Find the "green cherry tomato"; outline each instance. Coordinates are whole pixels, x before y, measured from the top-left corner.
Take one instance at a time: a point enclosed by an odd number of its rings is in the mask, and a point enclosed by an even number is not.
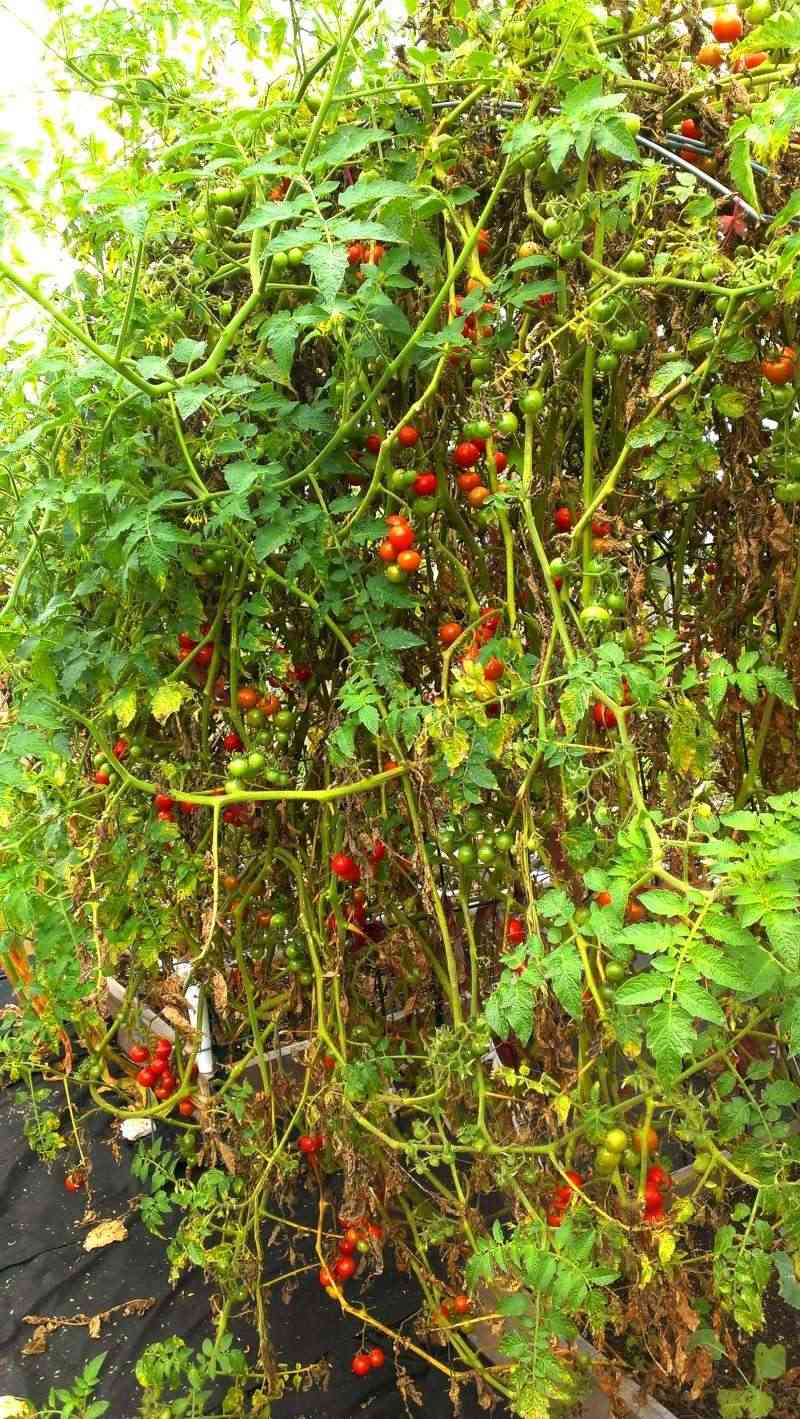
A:
[[[257,707],[254,707],[246,711],[244,718],[247,725],[251,728],[261,728],[264,723],[264,715],[262,710]]]
[[[483,439],[488,439],[492,433],[492,426],[489,420],[485,419],[481,419],[473,422],[470,426],[472,430],[471,437],[475,437]]]
[[[616,592],[612,592],[607,595],[605,603],[609,610],[616,614],[620,614],[626,609],[626,602],[625,597],[620,593]]]
[[[641,118],[636,114],[628,112],[623,112],[619,116],[628,132],[635,136],[640,131],[641,125]]]
[[[619,356],[615,353],[611,351],[601,353],[597,360],[597,368],[600,373],[607,374],[615,373],[619,366]]]
[[[621,268],[626,274],[635,275],[641,274],[644,270],[647,264],[647,259],[644,253],[638,250],[634,249],[624,255],[621,264]]]
[[[287,270],[289,263],[289,258],[287,252],[283,251],[279,251],[274,254],[272,260],[273,269],[276,274],[281,274]]]
[[[745,11],[745,17],[751,25],[755,25],[763,23],[772,13],[772,0],[752,0],[752,2]]]
[[[495,837],[495,844],[498,851],[505,853],[512,851],[514,844],[514,835],[504,830],[497,833]]]
[[[544,237],[549,241],[557,241],[563,234],[563,225],[556,217],[549,217],[545,219],[542,228]]]
[[[626,978],[627,974],[627,969],[622,963],[615,961],[610,961],[606,968],[606,978],[609,983],[614,984],[618,984]]]
[[[620,1154],[625,1150],[628,1140],[625,1130],[621,1128],[612,1128],[606,1135],[604,1142],[605,1149],[616,1154]]]
[[[484,865],[490,865],[494,863],[496,859],[496,851],[494,845],[489,842],[482,842],[478,848],[477,853],[478,860]]]
[[[597,303],[594,307],[593,313],[595,317],[600,323],[605,324],[609,322],[616,317],[618,310],[618,305],[616,301],[609,298]]]
[[[458,864],[463,867],[466,867],[474,865],[476,858],[475,848],[469,843],[462,843],[456,850],[455,854]]]
[[[413,501],[413,507],[414,515],[419,518],[426,519],[434,514],[438,507],[438,502],[436,498],[431,496],[418,498]]]
[[[296,267],[302,265],[304,261],[304,253],[302,249],[298,247],[294,247],[289,250],[287,254],[289,266]]]
[[[294,712],[290,710],[284,709],[277,712],[275,716],[275,727],[282,730],[287,730],[293,727],[295,720]]]
[[[497,423],[497,427],[499,432],[506,435],[510,435],[516,433],[519,427],[516,415],[512,411],[507,411],[500,416]]]
[[[288,922],[288,917],[285,912],[280,911],[272,913],[270,927],[274,930],[280,930],[285,928]]]
[[[438,836],[438,842],[440,849],[444,852],[449,854],[452,850],[455,844],[455,832],[451,829],[443,829]]]
[[[491,361],[486,355],[477,355],[470,358],[469,365],[470,369],[474,374],[481,375],[488,373],[491,368]]]
[[[238,779],[246,777],[249,771],[248,761],[244,758],[238,757],[231,759],[228,765],[228,771],[231,778]]]
[[[638,1154],[632,1148],[626,1148],[623,1153],[622,1160],[624,1167],[630,1172],[636,1172],[640,1167],[640,1159]]]
[[[613,351],[620,353],[632,353],[636,351],[638,344],[638,336],[636,331],[632,330],[614,332],[611,334],[609,342]]]
[[[531,389],[524,394],[520,401],[520,407],[524,415],[531,416],[539,413],[542,409],[544,405],[544,396],[540,390],[536,389]]]
[[[484,816],[481,811],[476,808],[470,808],[466,810],[463,818],[463,822],[465,830],[472,833],[480,832],[484,826]]]
[[[566,238],[559,242],[557,249],[559,259],[564,262],[569,262],[575,260],[581,251],[580,243],[572,239]]]
[[[258,751],[254,751],[247,755],[247,764],[248,772],[253,773],[259,773],[266,765],[266,759],[263,753]]]
[[[618,1168],[620,1160],[619,1153],[610,1150],[602,1146],[597,1152],[595,1156],[595,1165],[598,1171],[603,1174],[609,1174],[614,1172]]]
[[[548,569],[551,577],[562,577],[567,573],[568,567],[567,562],[561,558],[553,558],[549,563]]]
[[[584,624],[601,623],[609,622],[611,614],[606,607],[595,604],[589,604],[581,609],[579,616],[580,621]]]
[[[389,563],[385,569],[385,578],[394,584],[400,584],[406,581],[406,576],[402,569],[394,563]]]

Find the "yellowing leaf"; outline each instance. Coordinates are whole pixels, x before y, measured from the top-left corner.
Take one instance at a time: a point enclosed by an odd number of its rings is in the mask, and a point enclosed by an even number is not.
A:
[[[568,1095],[560,1094],[555,1101],[555,1108],[559,1121],[562,1125],[567,1122],[571,1108],[571,1101]]]
[[[90,1231],[85,1238],[83,1246],[86,1251],[102,1248],[114,1243],[123,1241],[127,1239],[128,1233],[124,1223],[121,1219],[110,1219],[99,1224]]]
[[[151,712],[161,725],[172,714],[178,713],[185,701],[191,697],[191,691],[183,684],[175,682],[161,684],[154,694],[151,701]]]
[[[117,692],[112,701],[112,709],[121,728],[126,728],[134,719],[137,707],[136,691],[131,688]]]
[[[670,1232],[664,1232],[660,1234],[658,1242],[658,1252],[659,1260],[663,1266],[667,1266],[672,1259],[676,1249],[676,1237]]]

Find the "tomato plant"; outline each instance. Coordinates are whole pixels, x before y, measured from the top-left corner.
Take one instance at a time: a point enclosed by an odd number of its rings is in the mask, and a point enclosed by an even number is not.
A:
[[[457,1387],[473,1374],[516,1414],[544,1419],[576,1401],[582,1331],[612,1355],[624,1329],[644,1388],[664,1378],[713,1393],[716,1361],[765,1329],[764,1298],[774,1282],[790,1305],[800,1299],[796,1054],[800,1045],[800,761],[797,750],[800,455],[796,347],[800,270],[796,176],[798,4],[707,12],[622,5],[407,4],[405,19],[361,2],[290,14],[176,0],[169,23],[195,47],[189,59],[152,0],[119,11],[63,3],[47,54],[57,95],[92,94],[99,134],[85,146],[62,124],[57,180],[27,152],[7,156],[0,279],[10,302],[2,408],[2,958],[22,1007],[1,1048],[8,1078],[27,1081],[43,1063],[69,1086],[70,1125],[46,1125],[33,1087],[27,1137],[46,1161],[73,1144],[85,1188],[85,1118],[155,1119],[160,1135],[134,1155],[145,1221],[158,1236],[164,1207],[180,1211],[170,1264],[206,1266],[221,1356],[233,1306],[253,1312],[262,1355],[273,1355],[264,1306],[253,1303],[261,1206],[287,1223],[297,1188],[319,1205],[304,1277],[365,1326],[352,1367],[362,1377],[411,1345]],[[391,1247],[420,1290],[414,1340],[371,1312],[367,1282]],[[473,1328],[486,1306],[502,1318],[502,1361],[478,1356]],[[70,275],[35,270],[24,253],[60,232]],[[291,1380],[291,1356],[256,1374],[267,1401]],[[276,1083],[275,1042],[290,1037],[295,1067]],[[175,1041],[151,1033],[162,1010]]]

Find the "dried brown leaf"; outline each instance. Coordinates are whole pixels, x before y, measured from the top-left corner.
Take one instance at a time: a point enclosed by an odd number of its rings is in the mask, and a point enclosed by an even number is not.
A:
[[[121,1219],[110,1219],[102,1222],[88,1233],[83,1244],[84,1250],[89,1251],[105,1247],[114,1243],[126,1240],[128,1236],[127,1228]]]

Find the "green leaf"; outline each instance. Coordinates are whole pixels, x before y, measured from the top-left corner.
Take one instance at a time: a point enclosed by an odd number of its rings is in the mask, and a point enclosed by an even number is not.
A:
[[[748,984],[747,979],[740,967],[726,955],[707,943],[703,943],[693,950],[692,963],[698,971],[719,986],[738,991],[746,991]]]
[[[320,244],[306,251],[305,259],[317,283],[323,305],[327,308],[332,307],[341,288],[348,266],[347,251],[343,245]]]
[[[278,222],[285,223],[292,218],[299,216],[310,206],[314,206],[314,200],[309,193],[304,193],[299,196],[279,201],[269,201],[254,208],[235,229],[240,233],[246,233]]]
[[[772,220],[770,230],[775,230],[783,226],[789,225],[800,212],[800,190],[795,190],[790,196],[788,200],[782,208],[776,214]]]
[[[583,973],[579,955],[575,947],[570,943],[565,943],[550,953],[545,962],[545,973],[559,1002],[571,1017],[576,1020],[583,1017]]]
[[[388,627],[382,634],[382,641],[385,648],[399,651],[416,648],[425,645],[424,640],[414,632],[402,627]]]
[[[658,397],[685,375],[690,374],[694,368],[689,361],[682,359],[670,359],[658,368],[651,380],[648,392],[651,397]]]
[[[390,139],[392,135],[389,130],[380,128],[362,128],[355,125],[344,125],[323,143],[310,165],[311,170],[315,171],[327,167],[334,167],[344,163],[374,144]]]
[[[649,912],[655,915],[671,917],[676,916],[684,917],[689,914],[688,900],[675,892],[659,889],[653,889],[640,894],[639,899]]]
[[[757,211],[761,211],[759,198],[755,183],[751,160],[750,145],[746,138],[742,137],[732,143],[729,158],[729,168],[733,186],[739,194],[751,206]]]
[[[171,358],[176,364],[187,365],[202,357],[207,347],[207,341],[188,338],[182,338],[173,347]]]
[[[170,379],[172,374],[168,361],[161,356],[143,356],[135,360],[135,366],[142,377],[148,380],[159,378]]]
[[[756,1379],[760,1382],[781,1378],[786,1372],[786,1349],[781,1343],[770,1347],[760,1341],[755,1348],[755,1369]]]
[[[661,1000],[667,987],[667,983],[665,979],[651,972],[644,971],[622,982],[615,992],[615,1004],[622,1006],[633,1006],[652,1003]]]
[[[634,137],[625,126],[621,118],[613,114],[604,118],[595,128],[595,143],[598,149],[626,161],[635,163],[640,161],[640,152]]]
[[[211,390],[211,386],[201,382],[178,390],[175,396],[175,403],[184,422],[200,407]]]
[[[413,201],[419,200],[420,194],[419,190],[405,183],[383,178],[366,181],[361,179],[354,185],[343,190],[339,197],[339,205],[345,209],[361,207],[368,207],[373,209],[386,202],[401,198]]]
[[[774,1253],[773,1258],[779,1279],[779,1290],[781,1298],[795,1309],[800,1311],[800,1283],[797,1278],[792,1260],[785,1251],[778,1250]]]
[[[714,997],[696,981],[687,978],[682,974],[676,986],[676,999],[692,1018],[698,1018],[713,1024],[721,1025],[725,1023],[724,1012]]]
[[[647,1042],[655,1061],[659,1078],[665,1083],[669,1083],[680,1073],[684,1059],[692,1053],[697,1038],[691,1018],[682,1008],[663,1003],[655,1006],[647,1020]]]
[[[792,971],[796,971],[800,965],[800,916],[795,912],[769,912],[764,915],[763,922],[768,939],[776,954]]]
[[[749,407],[748,402],[742,392],[732,386],[723,384],[715,387],[712,391],[712,401],[717,411],[726,417],[734,420],[743,417]]]
[[[676,770],[685,777],[694,780],[704,777],[708,769],[713,743],[712,728],[706,719],[702,719],[694,703],[687,698],[681,698],[674,703],[669,729],[668,744],[671,761]]]
[[[150,707],[152,715],[162,725],[170,715],[178,713],[185,702],[192,697],[192,691],[185,685],[178,681],[164,682],[155,692],[151,699]]]

